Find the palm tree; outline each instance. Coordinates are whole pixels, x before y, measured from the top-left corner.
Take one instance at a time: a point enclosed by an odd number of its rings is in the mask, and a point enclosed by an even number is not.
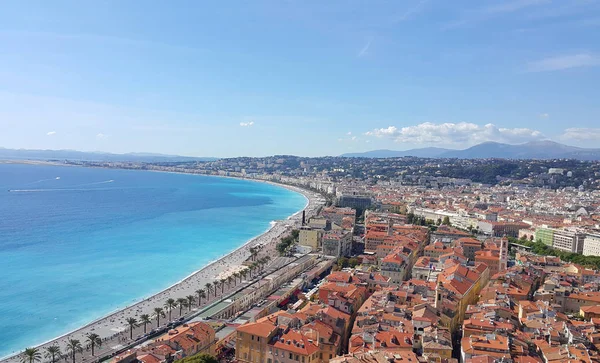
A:
[[[213,288],[211,283],[206,283],[205,286],[208,295],[207,296],[208,300],[210,300],[210,293]]]
[[[80,341],[75,339],[69,339],[67,343],[66,348],[68,354],[71,355],[72,361],[74,363],[75,363],[76,354],[79,353],[83,353],[83,349],[82,345]]]
[[[227,278],[228,289],[230,289],[231,288],[231,284],[234,279],[235,278],[231,275],[230,274]]]
[[[156,315],[157,327],[157,329],[160,325],[160,316],[165,316],[164,309],[159,307],[153,308]]]
[[[177,307],[177,302],[173,298],[170,298],[165,302],[164,306],[169,312],[169,321],[171,321],[171,313],[173,308]]]
[[[221,293],[223,296],[225,284],[227,280],[227,279],[224,278],[219,281],[221,288]]]
[[[202,306],[201,305],[201,302],[203,298],[206,298],[206,294],[204,290],[203,289],[199,289],[194,292],[197,294],[198,294],[198,307]]]
[[[144,334],[146,334],[146,328],[147,324],[151,323],[150,316],[147,314],[144,314],[140,315],[140,324],[143,324],[144,328]]]
[[[194,295],[189,295],[185,298],[187,298],[188,308],[189,310],[187,311],[191,311],[191,309],[193,306],[194,301],[196,300]]]
[[[184,298],[180,297],[181,298],[178,298],[176,302],[179,307],[179,316],[183,315],[182,314],[182,310],[184,306],[184,304],[188,301]]]
[[[98,334],[92,333],[88,333],[86,336],[86,341],[90,344],[92,357],[93,355],[94,357],[94,350],[96,346],[100,347],[102,344],[102,340]]]
[[[50,363],[55,363],[56,361],[57,355],[59,358],[61,354],[60,347],[56,345],[52,345],[50,346],[45,348],[46,351],[45,356],[46,358],[50,358]]]
[[[23,353],[23,355],[21,358],[21,362],[24,363],[32,363],[40,361],[42,359],[42,355],[41,352],[39,352],[38,348],[26,348]]]
[[[246,279],[249,273],[249,269],[247,268],[245,268],[240,272],[244,279]]]
[[[185,308],[189,307],[189,305],[187,299],[184,299],[181,304],[181,307]]]
[[[231,275],[233,276],[234,286],[237,286],[237,278],[240,277],[240,273],[236,272],[235,272]]]
[[[213,289],[214,291],[214,295],[216,299],[217,293],[217,288],[219,285],[219,281],[214,281],[213,283],[214,289]]]
[[[258,247],[251,247],[250,250],[251,256],[250,256],[252,261],[256,261],[255,260],[258,254]]]
[[[127,318],[126,321],[129,326],[130,330],[130,339],[132,339],[133,334],[133,330],[137,325],[137,321],[135,318],[131,317],[129,318]]]
[[[253,274],[257,268],[257,262],[256,264],[255,262],[250,265],[250,276],[252,279],[253,275]]]

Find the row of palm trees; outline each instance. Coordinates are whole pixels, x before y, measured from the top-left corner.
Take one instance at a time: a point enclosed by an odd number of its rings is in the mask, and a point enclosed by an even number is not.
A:
[[[201,307],[203,298],[205,302],[210,301],[211,292],[217,297],[219,287],[222,295],[226,284],[230,289],[232,282],[236,287],[239,279],[239,284],[246,278],[255,276],[256,272],[261,271],[272,259],[268,256],[257,259],[258,249],[251,248],[251,260],[255,261],[246,268],[230,275],[226,278],[206,284],[204,289],[199,289],[195,291],[196,296],[192,295],[175,299],[170,298],[165,302],[164,307],[158,307],[154,308],[154,317],[156,320],[156,327],[160,327],[160,319],[167,317],[167,312],[170,322],[173,309],[179,308],[179,316],[182,316],[183,309],[187,308],[189,313],[196,301],[199,308]],[[56,345],[52,345],[44,348],[44,354],[37,348],[26,348],[21,358],[21,363],[36,363],[41,361],[43,356],[48,359],[50,359],[50,363],[56,363],[58,359],[62,357],[62,353],[60,347]],[[148,314],[141,314],[138,320],[132,317],[126,319],[130,334],[130,339],[133,339],[133,332],[135,327],[143,326],[145,335],[147,332],[147,326],[152,323],[152,317]],[[71,358],[73,363],[75,363],[76,353],[83,353],[83,346],[80,340],[74,339],[68,339],[66,347],[66,354]],[[102,339],[98,334],[90,333],[86,335],[85,343],[90,346],[92,357],[95,353],[95,347],[102,347]]]
[[[84,348],[80,340],[74,339],[68,339],[66,346],[66,354],[71,358],[73,363],[75,363],[76,355],[78,353],[83,353]],[[39,348],[26,348],[21,358],[21,363],[34,363],[42,361],[42,353]],[[55,345],[50,345],[52,346],[45,347],[43,356],[51,361],[49,363],[56,363],[63,355],[59,346]],[[98,334],[92,333],[88,333],[86,336],[85,343],[87,343],[91,349],[92,356],[94,356],[96,347],[100,347],[103,343],[101,338]]]

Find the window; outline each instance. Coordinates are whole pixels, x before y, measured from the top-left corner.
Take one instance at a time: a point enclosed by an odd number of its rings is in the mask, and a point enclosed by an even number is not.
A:
[[[271,358],[268,358],[267,361],[267,363],[271,363],[272,362]]]
[[[295,355],[295,360],[298,361],[299,361],[299,356],[297,355]]]
[[[293,354],[291,353],[289,353],[289,358],[290,360],[293,359]]]
[[[251,340],[254,341],[255,340],[255,336],[253,335],[252,334]]]

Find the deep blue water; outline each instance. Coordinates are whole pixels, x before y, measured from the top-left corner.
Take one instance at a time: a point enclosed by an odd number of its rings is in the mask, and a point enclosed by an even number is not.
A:
[[[306,202],[302,195],[268,184],[239,180],[191,175],[138,171],[49,166],[0,164],[0,343],[0,357],[63,334],[119,308],[157,292],[175,283],[207,263],[236,248],[251,238],[264,232],[272,220],[283,219],[303,208]]]

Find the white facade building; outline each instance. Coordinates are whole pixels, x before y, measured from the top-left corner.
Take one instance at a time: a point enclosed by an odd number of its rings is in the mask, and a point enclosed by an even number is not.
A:
[[[600,256],[600,234],[589,234],[585,237],[584,242],[583,251],[583,255],[590,256]]]

